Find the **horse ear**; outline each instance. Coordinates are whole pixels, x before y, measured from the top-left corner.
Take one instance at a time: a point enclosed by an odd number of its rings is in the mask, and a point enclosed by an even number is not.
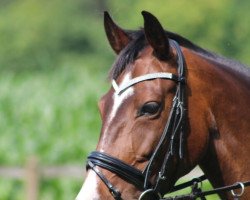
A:
[[[127,46],[127,45],[130,41],[130,39],[128,35],[124,30],[114,23],[114,22],[108,13],[108,12],[105,11],[104,14],[104,25],[106,34],[109,42],[113,50],[118,54],[123,48]]]
[[[152,47],[154,50],[154,52],[155,56],[161,60],[166,60],[170,59],[171,56],[170,47],[169,43],[168,38],[163,28],[157,18],[150,13],[146,11],[142,11],[142,14],[144,18],[144,30],[146,38],[148,42]]]

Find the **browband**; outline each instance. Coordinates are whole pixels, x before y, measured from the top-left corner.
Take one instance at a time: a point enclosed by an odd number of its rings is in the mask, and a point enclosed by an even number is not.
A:
[[[159,72],[157,73],[153,73],[144,75],[134,78],[123,84],[122,83],[119,87],[115,80],[112,80],[112,85],[114,89],[118,95],[122,94],[125,90],[134,85],[140,82],[147,81],[145,80],[160,79],[166,79],[173,80],[177,82],[181,81],[177,75],[171,73]]]

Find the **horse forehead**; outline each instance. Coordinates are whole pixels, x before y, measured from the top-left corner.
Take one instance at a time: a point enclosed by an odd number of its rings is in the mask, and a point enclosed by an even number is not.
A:
[[[124,93],[120,94],[119,94],[115,91],[113,94],[112,99],[113,97],[113,103],[110,114],[109,118],[109,122],[113,121],[112,120],[115,116],[120,106],[121,106],[125,99],[126,99],[130,96],[133,95],[134,91],[133,87],[129,87]],[[130,71],[123,76],[121,82],[120,80],[119,85],[122,85],[128,82],[132,79],[131,76],[132,76]]]
[[[164,60],[160,60],[155,56],[154,55],[154,51],[152,47],[151,46],[147,46],[141,51],[140,52],[137,58],[133,63],[131,69],[132,72],[134,77],[140,76],[143,75],[150,73],[161,72],[175,73],[176,74],[178,69],[177,60],[178,55],[175,49],[173,49],[172,54],[173,52],[173,56],[171,59],[163,61]]]
[[[136,60],[135,61],[133,67],[133,76],[136,77],[152,73],[161,72],[165,72],[163,71],[170,72],[174,72],[176,71],[171,68],[167,67],[170,65],[166,62],[163,62],[159,60],[153,56],[149,56],[147,57],[140,57]]]

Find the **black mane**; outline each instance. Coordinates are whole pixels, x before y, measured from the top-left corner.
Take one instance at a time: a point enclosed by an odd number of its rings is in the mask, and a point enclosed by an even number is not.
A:
[[[147,45],[147,41],[146,41],[143,29],[136,31],[128,31],[129,36],[132,38],[132,41],[121,51],[116,60],[114,63],[109,75],[110,79],[117,79],[117,77],[121,74],[123,70],[136,60],[137,57],[139,52],[143,50],[143,48]],[[221,64],[221,65],[226,66],[249,77],[250,77],[250,69],[238,62],[227,58],[225,58],[214,53],[208,51],[196,45],[187,39],[175,33],[168,31],[166,31],[166,33],[167,37],[174,40],[180,44],[182,46],[190,49],[201,55],[206,57],[206,58],[214,61]]]

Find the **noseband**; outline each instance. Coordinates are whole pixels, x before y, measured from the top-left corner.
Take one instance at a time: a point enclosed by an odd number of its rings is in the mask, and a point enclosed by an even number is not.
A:
[[[145,169],[142,171],[120,160],[102,152],[94,151],[88,156],[87,165],[87,169],[91,169],[94,171],[107,187],[115,200],[121,200],[121,194],[99,170],[96,166],[107,170],[118,175],[121,178],[137,187],[142,193],[140,196],[139,200],[147,200],[145,199],[155,200],[160,199],[164,193],[160,189],[168,179],[166,177],[169,164],[176,154],[181,160],[183,157],[183,147],[186,112],[185,87],[185,74],[184,67],[185,63],[183,54],[179,45],[175,40],[169,40],[171,47],[175,49],[177,53],[178,75],[170,73],[155,73],[137,77],[124,84],[119,87],[114,80],[112,83],[117,94],[119,95],[131,86],[143,81],[157,79],[166,79],[171,80],[177,83],[177,88],[175,96],[173,99],[172,107],[170,111],[168,119],[161,137],[158,144],[153,153]],[[154,184],[149,180],[152,175],[153,168],[156,163],[156,158],[167,148],[162,164],[159,170],[158,175]]]

